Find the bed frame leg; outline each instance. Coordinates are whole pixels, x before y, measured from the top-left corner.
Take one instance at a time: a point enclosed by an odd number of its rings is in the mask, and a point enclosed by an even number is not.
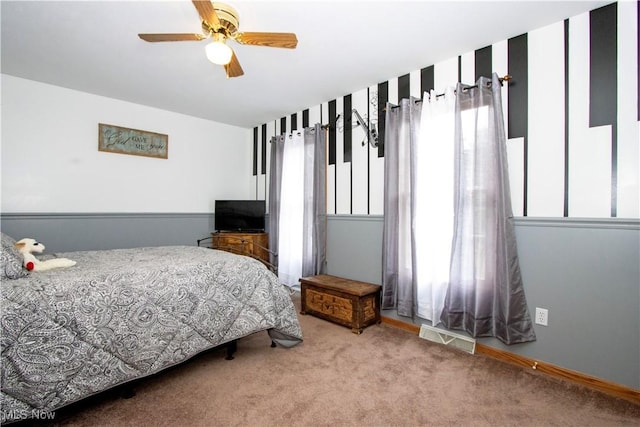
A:
[[[126,386],[122,388],[121,393],[121,398],[125,399],[129,399],[134,398],[136,394],[135,389],[131,386]]]
[[[237,340],[234,340],[226,344],[226,355],[225,359],[228,360],[232,360],[234,359],[233,355],[237,350]]]
[[[272,340],[271,343],[270,347],[275,348],[277,346],[275,342]]]

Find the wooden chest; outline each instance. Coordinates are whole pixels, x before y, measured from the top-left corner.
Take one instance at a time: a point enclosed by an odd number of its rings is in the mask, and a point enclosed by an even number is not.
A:
[[[300,279],[301,287],[301,314],[311,314],[317,317],[351,328],[353,333],[360,334],[365,327],[375,323],[380,323],[380,297],[381,287],[373,284],[327,275],[318,275]]]

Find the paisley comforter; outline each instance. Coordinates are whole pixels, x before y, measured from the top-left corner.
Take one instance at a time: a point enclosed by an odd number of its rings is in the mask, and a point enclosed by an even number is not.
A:
[[[288,292],[271,272],[255,259],[200,247],[174,246],[63,253],[57,255],[77,261],[74,267],[35,273],[23,278],[2,281],[1,318],[1,389],[0,402],[3,422],[50,412],[67,404],[123,383],[152,374],[182,362],[203,351],[258,331],[268,331],[274,341],[289,347],[303,340],[296,312]]]

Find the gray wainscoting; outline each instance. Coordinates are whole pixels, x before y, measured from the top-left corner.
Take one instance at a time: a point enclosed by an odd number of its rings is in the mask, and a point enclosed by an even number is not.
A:
[[[520,218],[515,220],[521,269],[528,303],[532,316],[536,307],[549,309],[549,326],[535,326],[537,342],[507,346],[494,339],[478,340],[484,344],[637,389],[640,385],[640,220],[616,219]],[[381,284],[381,274],[383,217],[379,216],[331,215],[328,221],[328,235],[327,252],[329,274]],[[385,310],[382,315],[417,324],[430,323],[424,320],[399,317],[393,310]]]
[[[214,227],[214,213],[3,213],[0,217],[0,230],[16,239],[30,237],[41,241],[46,247],[46,253],[73,251],[172,245],[196,245],[197,240],[209,236]]]
[[[575,219],[517,218],[516,229],[521,267],[529,308],[533,314],[537,306],[549,309],[549,326],[536,326],[537,342],[506,347],[495,339],[481,339],[482,343],[633,388],[640,389],[640,220],[604,219]],[[214,213],[71,213],[27,214],[5,213],[0,216],[0,228],[14,238],[33,237],[47,245],[47,253],[71,251],[167,245],[195,245],[197,240],[208,236],[214,226]],[[329,215],[328,220],[327,258],[329,274],[380,284],[381,280],[383,218],[379,216]],[[386,310],[383,315],[398,318],[392,310]],[[400,318],[420,325],[421,319]]]

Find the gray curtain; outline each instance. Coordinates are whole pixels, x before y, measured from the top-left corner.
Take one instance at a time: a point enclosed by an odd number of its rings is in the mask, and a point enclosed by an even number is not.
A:
[[[303,226],[303,244],[302,277],[326,273],[326,230],[327,226],[326,203],[326,133],[318,123],[314,126],[304,129],[305,163],[305,180],[304,184],[305,204]],[[306,173],[307,169],[311,173]]]
[[[414,316],[415,310],[416,292],[413,266],[412,233],[412,195],[407,185],[412,181],[411,173],[412,169],[411,145],[417,143],[420,127],[421,105],[415,98],[401,100],[398,106],[386,105],[385,150],[383,248],[382,309],[396,308],[399,315],[406,316]]]
[[[269,216],[268,220],[269,230],[270,263],[277,269],[278,262],[277,257],[277,251],[279,239],[279,223],[280,201],[280,194],[282,179],[282,168],[285,138],[284,134],[271,138],[270,171],[269,190],[269,205],[268,210]]]
[[[435,106],[433,94],[421,104],[412,99],[403,99],[398,107],[386,106],[382,303],[382,309],[396,309],[400,316],[423,317],[436,325],[440,321],[449,329],[464,330],[474,337],[493,336],[508,344],[536,340],[525,297],[518,260],[509,190],[505,135],[499,77],[494,74],[492,79],[481,78],[474,87],[458,84],[455,97],[455,110],[449,107],[446,120],[428,112]],[[450,229],[441,249],[431,248],[425,252],[424,240],[435,241],[433,223],[425,234],[424,221],[434,221],[428,211],[435,209],[445,210],[449,206]],[[438,262],[444,273],[442,282],[429,284],[426,265],[438,258],[434,254],[444,254]],[[433,192],[433,180],[452,187],[446,198]],[[432,304],[431,310],[420,310],[420,302],[434,295],[431,301],[444,302],[444,309]],[[426,144],[452,144],[453,150],[428,150]],[[422,173],[425,165],[441,171],[436,177]],[[434,132],[444,126],[450,132]],[[444,221],[437,220],[436,229],[438,224],[444,228]],[[429,176],[429,186],[423,181],[425,176]],[[428,288],[437,285],[436,293]],[[453,179],[445,179],[444,173]]]
[[[441,318],[446,328],[463,330],[475,337],[493,336],[507,344],[531,341],[536,339],[524,292],[517,252],[509,185],[505,133],[501,99],[501,85],[498,77],[494,72],[492,79],[480,78],[474,88],[458,84],[456,92],[454,188],[454,232],[449,285]]]
[[[304,201],[303,222],[302,277],[325,273],[326,267],[326,134],[319,123],[314,126],[303,129],[304,157]],[[288,166],[283,163],[285,146],[287,139],[286,135],[279,135],[271,139],[270,179],[269,184],[269,245],[272,251],[271,256],[271,263],[277,268],[279,262],[277,250],[279,243],[279,227],[281,203],[283,169]]]

